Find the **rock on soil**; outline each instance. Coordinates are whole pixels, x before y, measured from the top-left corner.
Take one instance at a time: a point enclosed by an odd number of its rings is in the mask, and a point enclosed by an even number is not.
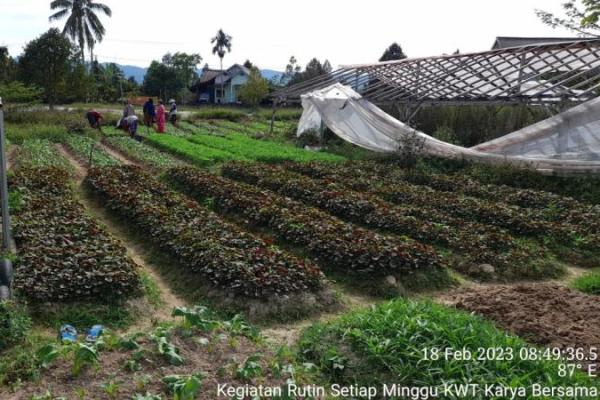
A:
[[[558,284],[524,284],[513,286],[495,285],[461,289],[448,297],[447,302],[461,309],[477,313],[495,322],[497,326],[519,335],[529,342],[542,346],[563,348],[570,347],[588,349],[592,347],[600,348],[600,297],[587,295]]]

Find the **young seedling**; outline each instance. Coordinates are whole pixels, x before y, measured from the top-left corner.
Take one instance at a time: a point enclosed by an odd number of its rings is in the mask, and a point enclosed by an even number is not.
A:
[[[120,386],[120,384],[113,381],[111,381],[102,385],[102,388],[107,395],[108,395],[110,399],[114,400],[117,399]]]
[[[172,375],[164,377],[163,380],[170,392],[174,393],[174,400],[194,400],[201,387],[202,380],[204,379],[204,374],[199,373],[187,376],[185,375]]]

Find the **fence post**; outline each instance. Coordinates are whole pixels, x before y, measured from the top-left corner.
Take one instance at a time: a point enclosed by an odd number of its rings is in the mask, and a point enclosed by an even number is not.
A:
[[[12,263],[8,256],[11,251],[11,237],[9,207],[9,196],[7,178],[7,166],[5,142],[4,115],[2,99],[0,97],[0,194],[2,221],[2,259],[0,259],[0,300],[6,300],[10,298],[11,294],[10,288],[12,281]]]

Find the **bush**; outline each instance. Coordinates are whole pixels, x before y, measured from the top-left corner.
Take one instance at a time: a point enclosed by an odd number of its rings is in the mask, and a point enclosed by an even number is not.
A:
[[[0,302],[0,353],[7,349],[9,347],[22,341],[27,335],[31,326],[31,321],[22,307],[13,302],[7,301],[9,302]]]
[[[492,324],[477,316],[447,308],[437,304],[400,299],[369,309],[347,314],[332,322],[316,324],[303,332],[299,342],[300,353],[306,360],[317,364],[331,381],[340,384],[356,384],[364,387],[393,383],[399,386],[430,386],[441,387],[445,384],[492,384],[510,387],[527,386],[536,383],[545,386],[598,386],[598,382],[577,372],[571,377],[561,378],[556,374],[560,361],[535,361],[523,360],[518,356],[521,349],[532,347],[521,339],[495,328]],[[446,359],[443,355],[437,359],[424,357],[424,349],[438,349],[443,353],[446,348],[457,350],[466,349],[472,352],[474,359],[466,360],[455,358]],[[511,350],[514,356],[513,360],[477,359],[478,348]]]

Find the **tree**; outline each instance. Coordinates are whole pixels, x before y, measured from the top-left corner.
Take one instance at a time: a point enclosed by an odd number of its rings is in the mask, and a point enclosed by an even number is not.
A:
[[[296,58],[293,56],[291,56],[287,65],[286,66],[285,71],[282,75],[280,79],[280,84],[283,85],[287,84],[295,79],[296,75],[301,72],[301,66],[297,62]]]
[[[295,84],[329,73],[333,70],[328,60],[326,60],[322,63],[316,58],[312,58],[306,66],[304,71],[298,72],[294,74],[293,78],[289,81],[289,85]]]
[[[15,80],[16,76],[16,63],[14,59],[10,55],[7,47],[0,47],[0,83],[7,83]]]
[[[151,96],[157,96],[165,98],[168,96],[174,96],[181,91],[183,87],[180,80],[178,78],[176,70],[172,67],[168,66],[165,64],[157,61],[153,61],[148,69],[144,78],[143,89],[144,93]]]
[[[565,16],[557,16],[552,13],[542,10],[536,10],[537,15],[545,24],[554,28],[563,27],[575,32],[583,36],[600,37],[600,26],[599,22],[600,14],[600,0],[569,0],[562,4]]]
[[[379,60],[381,62],[397,60],[399,60],[407,58],[407,57],[404,53],[401,47],[398,43],[394,42],[387,48]]]
[[[251,70],[257,67],[248,59],[244,62],[243,66],[248,69]]]
[[[93,60],[93,50],[96,42],[101,42],[106,32],[104,27],[97,14],[102,13],[109,17],[112,17],[112,10],[106,5],[101,3],[97,3],[92,0],[53,0],[50,5],[51,10],[60,10],[49,17],[50,21],[60,20],[68,16],[68,18],[63,29],[63,33],[69,36],[72,40],[78,44],[81,51],[81,58],[82,64],[85,64],[85,59],[84,50],[87,46],[90,52],[90,60]]]
[[[198,78],[197,67],[202,61],[202,57],[198,53],[190,54],[181,52],[177,52],[174,54],[167,53],[163,58],[162,63],[174,69],[178,79],[180,80],[182,87],[189,87]]]
[[[39,100],[44,91],[34,86],[28,86],[18,81],[13,81],[6,83],[0,83],[0,92],[5,103],[33,103]]]
[[[212,37],[211,43],[214,44],[212,51],[213,54],[217,54],[220,59],[220,70],[222,74],[223,68],[223,59],[226,53],[227,52],[231,52],[231,45],[232,37],[224,32],[221,28],[216,35],[213,39]],[[223,96],[223,82],[221,82],[221,93]]]
[[[255,67],[251,69],[248,81],[240,88],[239,97],[242,102],[252,107],[257,107],[264,98],[266,97],[269,92],[269,82],[263,78],[258,68]]]
[[[66,85],[66,80],[69,74],[73,52],[73,48],[70,41],[57,29],[53,28],[36,39],[28,43],[25,47],[23,54],[19,59],[18,72],[19,79],[25,83],[42,88],[46,99],[52,109],[54,105],[64,90]]]

